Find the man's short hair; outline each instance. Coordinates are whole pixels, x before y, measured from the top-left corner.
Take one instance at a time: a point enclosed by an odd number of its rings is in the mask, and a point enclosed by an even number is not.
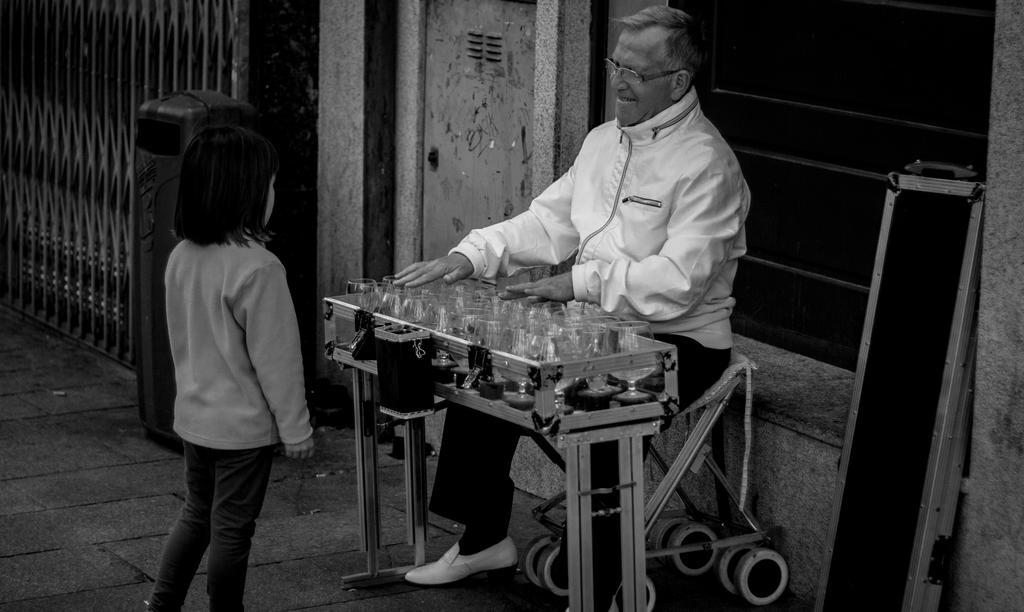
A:
[[[695,75],[700,71],[707,59],[708,53],[708,41],[704,26],[700,21],[681,10],[660,5],[645,8],[632,15],[612,20],[627,31],[637,31],[652,27],[661,27],[670,31],[666,43],[666,69],[678,68],[687,70]]]

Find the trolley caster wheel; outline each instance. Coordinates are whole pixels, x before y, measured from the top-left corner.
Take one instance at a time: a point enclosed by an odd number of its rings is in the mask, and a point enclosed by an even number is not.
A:
[[[716,577],[725,590],[734,595],[739,593],[733,581],[733,577],[736,569],[742,556],[755,547],[751,544],[742,544],[726,548],[719,556],[715,564]]]
[[[780,597],[788,583],[789,574],[788,565],[784,558],[776,551],[768,548],[758,547],[748,551],[740,557],[733,575],[733,582],[739,593],[748,603],[761,606],[773,603]]]
[[[646,577],[647,596],[646,607],[646,612],[654,612],[657,597],[656,593],[656,589],[654,584],[650,577]]]
[[[654,584],[650,577],[646,577],[646,612],[653,612],[655,607],[657,598],[655,585]],[[621,593],[621,587],[616,593],[616,595],[608,612],[619,612],[621,609],[622,592]]]
[[[554,539],[541,550],[536,559],[536,571],[542,586],[554,594],[561,597],[567,597],[569,593],[568,589],[556,584],[553,579],[553,568],[555,560],[558,556],[560,545],[560,541]]]
[[[649,548],[653,550],[660,550],[667,547],[667,537],[676,526],[690,522],[686,518],[671,518],[657,522],[651,530],[648,536],[648,540]],[[663,562],[668,563],[669,561],[667,557],[661,557]]]
[[[533,538],[528,544],[525,553],[520,559],[520,569],[527,578],[530,583],[541,588],[545,588],[541,581],[537,571],[537,560],[540,553],[554,538],[550,533]]]
[[[709,526],[696,522],[684,522],[675,526],[667,535],[665,547],[670,548],[694,544],[711,544],[717,540],[717,535]],[[711,570],[716,558],[716,549],[710,548],[693,552],[681,553],[670,556],[673,566],[682,574],[688,576],[700,576]]]

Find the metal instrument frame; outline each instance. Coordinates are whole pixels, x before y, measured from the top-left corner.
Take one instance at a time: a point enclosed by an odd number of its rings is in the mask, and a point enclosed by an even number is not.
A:
[[[502,401],[482,398],[475,390],[456,388],[454,384],[435,383],[435,396],[504,420],[554,441],[566,454],[566,495],[570,606],[573,611],[592,612],[593,602],[592,530],[590,444],[619,439],[619,489],[624,612],[638,612],[646,609],[646,578],[643,437],[656,434],[663,418],[679,412],[676,376],[665,376],[665,389],[655,401],[594,412],[556,414],[554,385],[562,376],[583,377],[620,369],[625,365],[659,364],[667,372],[674,372],[678,362],[676,346],[652,340],[651,350],[588,359],[553,362],[537,362],[499,351],[490,352],[493,371],[528,376],[534,381],[535,401],[533,412],[516,409]],[[390,568],[380,567],[380,512],[377,498],[378,486],[376,407],[366,400],[370,376],[378,374],[376,361],[355,359],[342,348],[361,309],[350,296],[325,297],[324,353],[341,367],[353,369],[359,514],[362,529],[361,546],[366,555],[366,571],[341,577],[346,586],[362,587],[401,581],[407,571],[424,563],[427,534],[427,508],[424,419],[433,409],[407,413],[389,410],[385,413],[405,423],[404,453],[407,530],[407,541],[414,546],[414,565]],[[466,357],[472,344],[460,338],[430,330],[435,347],[461,357]],[[389,315],[374,314],[375,322],[416,325]]]

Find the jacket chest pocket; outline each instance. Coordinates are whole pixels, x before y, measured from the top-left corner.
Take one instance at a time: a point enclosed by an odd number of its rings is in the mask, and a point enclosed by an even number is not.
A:
[[[663,207],[662,201],[656,199],[648,198],[636,195],[631,195],[624,198],[621,203],[624,205],[628,205],[632,204],[659,209]]]
[[[669,207],[660,200],[635,195],[626,197],[620,202],[621,222],[618,228],[621,248],[637,259],[658,252],[666,240],[669,215]]]

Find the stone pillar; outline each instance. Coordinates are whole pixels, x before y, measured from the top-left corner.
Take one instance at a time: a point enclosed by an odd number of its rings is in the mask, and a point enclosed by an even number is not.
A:
[[[538,0],[536,12],[535,90],[532,183],[533,194],[537,195],[570,167],[589,129],[591,86],[591,33],[592,9],[590,0]]]
[[[425,2],[400,2],[398,9],[398,32],[396,73],[395,184],[396,197],[395,242],[395,270],[399,270],[422,257],[422,244],[423,210],[422,201],[424,152],[423,147],[425,68]]]
[[[365,91],[362,86],[364,59],[364,0],[327,0],[320,3],[318,150],[318,260],[317,264],[318,293],[321,297],[344,291],[345,279],[361,277],[362,273],[363,220],[362,215],[363,187],[363,111]]]
[[[379,278],[393,270],[395,58],[396,54],[395,19],[396,3],[371,0],[325,0],[320,3],[319,69],[317,259],[318,297],[343,293],[348,279],[367,276]],[[317,371],[323,375],[329,365],[322,359]],[[317,338],[323,338],[321,326],[317,331]]]
[[[1024,416],[1024,230],[1024,18],[1024,0],[998,0],[996,7],[986,197],[979,316],[978,353],[969,480],[960,511],[960,524],[948,597],[951,610],[1024,610]]]
[[[590,0],[538,0],[535,19],[536,26],[533,129],[532,191],[535,197],[570,168],[589,129],[591,88],[592,4]],[[521,444],[514,459],[512,477],[518,488],[543,497],[552,495],[564,488],[564,476],[534,444]]]

